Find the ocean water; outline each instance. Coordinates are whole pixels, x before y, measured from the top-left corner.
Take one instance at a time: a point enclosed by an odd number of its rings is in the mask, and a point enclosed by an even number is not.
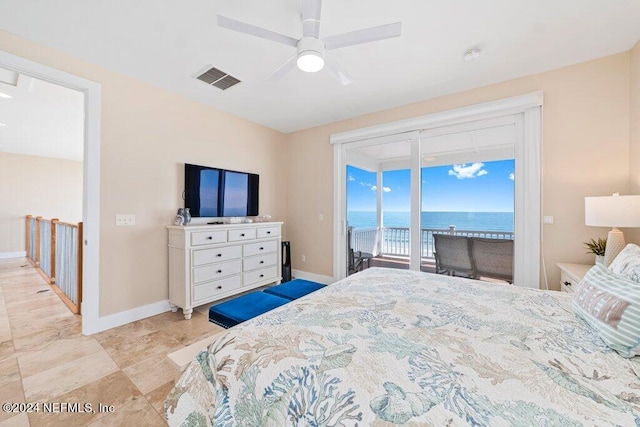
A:
[[[447,229],[453,225],[459,230],[507,231],[514,232],[514,212],[421,212],[421,228],[428,228]],[[376,212],[364,211],[349,211],[347,214],[348,224],[356,229],[369,228],[376,228]],[[410,212],[391,212],[387,211],[383,213],[383,224],[387,227],[410,227]]]

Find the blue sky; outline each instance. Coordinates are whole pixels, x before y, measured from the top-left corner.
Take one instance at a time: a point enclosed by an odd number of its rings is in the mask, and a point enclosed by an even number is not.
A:
[[[422,168],[422,211],[479,212],[514,212],[514,160],[498,161]],[[347,166],[347,198],[349,211],[375,211],[376,203],[376,174],[353,167]],[[383,172],[383,209],[387,211],[410,211],[410,170],[405,170]]]

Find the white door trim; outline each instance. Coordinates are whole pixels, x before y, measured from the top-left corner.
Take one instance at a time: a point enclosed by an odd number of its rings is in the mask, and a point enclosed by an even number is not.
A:
[[[100,192],[101,95],[101,85],[95,82],[37,63],[0,50],[0,67],[82,92],[85,98],[84,148],[83,171],[83,224],[84,230],[83,271],[82,333],[86,335],[100,331],[99,304],[99,250]]]
[[[535,92],[530,94],[474,105],[428,115],[335,134],[329,138],[334,147],[334,275],[338,279],[344,278],[344,269],[339,267],[345,264],[346,191],[345,164],[345,151],[347,147],[366,145],[370,139],[380,140],[393,139],[395,134],[432,129],[456,125],[461,129],[474,125],[470,123],[485,120],[500,122],[504,116],[520,115],[523,123],[515,125],[523,130],[516,137],[516,209],[523,209],[524,215],[516,219],[515,230],[521,238],[515,249],[517,260],[521,260],[522,268],[516,268],[514,272],[514,283],[523,287],[540,288],[541,236],[541,214],[542,196],[541,192],[542,118],[543,92]]]
[[[442,126],[454,125],[476,120],[490,119],[511,114],[521,113],[530,108],[543,106],[543,91],[533,93],[454,109],[418,117],[334,134],[330,136],[330,144],[344,143],[420,130],[424,130]]]

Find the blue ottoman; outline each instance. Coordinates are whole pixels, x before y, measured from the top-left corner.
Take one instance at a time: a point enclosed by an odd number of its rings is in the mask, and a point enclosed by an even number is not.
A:
[[[262,292],[291,300],[294,300],[308,294],[323,288],[325,285],[319,283],[301,279],[294,279],[294,280],[275,286],[266,289]]]
[[[225,328],[229,328],[257,316],[290,302],[291,300],[262,292],[253,292],[210,307],[209,312],[209,321]]]

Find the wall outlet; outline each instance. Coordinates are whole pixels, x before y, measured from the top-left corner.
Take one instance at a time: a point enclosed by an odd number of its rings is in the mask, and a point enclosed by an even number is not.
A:
[[[307,256],[303,255],[301,257],[302,262],[306,262],[306,257]]]
[[[324,216],[323,214],[319,214],[319,221],[324,221]]]
[[[546,224],[554,224],[554,216],[544,216],[543,219],[543,223]]]
[[[116,226],[134,226],[135,224],[135,214],[116,214],[116,216],[115,220]]]

